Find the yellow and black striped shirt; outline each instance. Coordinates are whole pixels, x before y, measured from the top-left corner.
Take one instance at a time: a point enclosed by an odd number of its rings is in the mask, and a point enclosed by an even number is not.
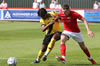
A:
[[[59,22],[56,22],[47,29],[46,30],[46,34],[49,34],[47,33],[52,34],[56,32],[60,32],[60,27]],[[53,20],[55,19],[52,17],[50,17],[46,19],[42,19],[41,17],[40,22],[40,23],[46,25],[52,21]]]

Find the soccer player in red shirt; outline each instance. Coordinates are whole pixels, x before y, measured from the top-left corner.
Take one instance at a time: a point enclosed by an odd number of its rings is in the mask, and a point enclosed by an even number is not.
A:
[[[94,34],[90,29],[86,20],[84,19],[86,18],[84,18],[79,14],[77,12],[73,11],[69,8],[69,5],[65,4],[64,6],[63,4],[62,11],[61,9],[59,14],[60,18],[64,25],[64,31],[62,32],[61,39],[60,47],[61,55],[63,57],[60,57],[56,56],[56,58],[57,60],[63,62],[61,63],[65,63],[65,53],[66,55],[65,51],[66,53],[66,48],[65,43],[68,39],[69,41],[69,38],[73,38],[79,45],[80,47],[83,51],[88,57],[88,59],[92,64],[96,64],[96,60],[95,62],[94,60],[91,56],[90,53],[83,40],[83,38],[81,34],[80,30],[77,24],[77,19],[78,19],[84,22],[86,28],[89,36],[92,37],[94,36]]]

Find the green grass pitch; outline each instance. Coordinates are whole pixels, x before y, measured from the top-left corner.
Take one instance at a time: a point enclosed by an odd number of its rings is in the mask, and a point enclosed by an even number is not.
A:
[[[83,23],[79,23],[79,26],[83,35],[86,46],[88,47],[93,58],[97,61],[97,65],[93,65],[87,60],[87,56],[83,53],[79,46],[75,41],[71,39],[66,43],[66,48],[67,46],[66,51],[67,49],[66,54],[66,64],[62,64],[56,60],[55,56],[60,56],[60,41],[56,42],[56,44],[52,52],[49,54],[48,59],[46,62],[41,61],[39,64],[31,64],[32,61],[35,60],[36,57],[39,50],[40,50],[43,38],[45,33],[42,32],[40,28],[40,24],[36,22],[35,23],[31,22],[0,22],[0,66],[8,66],[7,63],[7,59],[10,57],[16,57],[17,59],[17,66],[62,66],[60,65],[65,66],[100,66],[100,42],[99,44],[100,38],[100,24],[98,23],[89,23],[89,26],[94,33],[95,33],[95,37],[93,38],[88,37],[87,32]],[[61,22],[60,27],[61,25],[61,29],[63,32],[63,25]]]

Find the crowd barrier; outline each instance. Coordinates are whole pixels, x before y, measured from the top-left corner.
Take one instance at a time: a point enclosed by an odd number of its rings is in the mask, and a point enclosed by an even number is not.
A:
[[[16,20],[27,21],[39,21],[40,19],[40,18],[37,13],[38,9],[26,8],[28,9],[24,8],[9,8],[7,9],[0,9],[0,20],[14,20],[18,21]],[[83,16],[88,22],[100,22],[100,10],[94,9],[71,9],[77,12]],[[47,9],[48,13],[49,12],[53,10],[57,11],[58,13],[59,11],[59,9]]]

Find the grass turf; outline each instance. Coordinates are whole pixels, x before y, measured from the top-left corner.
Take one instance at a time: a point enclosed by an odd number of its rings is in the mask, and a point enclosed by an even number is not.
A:
[[[48,59],[46,62],[41,61],[39,64],[31,64],[32,61],[36,58],[37,54],[41,47],[42,41],[44,37],[44,33],[42,32],[40,28],[40,24],[39,23],[27,22],[0,22],[0,66],[7,66],[7,59],[10,57],[16,57],[17,59],[17,66],[41,66],[39,65],[44,66],[61,66],[62,64],[57,61],[56,61],[55,57],[58,56],[60,56],[60,49],[59,44],[60,46],[60,41],[56,42],[56,44],[52,52],[49,54]],[[92,57],[97,61],[97,65],[92,65],[95,66],[99,66],[100,64],[100,59],[99,61],[100,57],[99,57],[100,55],[100,47],[99,43],[100,31],[100,24],[98,23],[90,23],[89,25],[91,29],[95,34],[95,37],[93,38],[88,37],[85,27],[83,23],[79,23],[80,28],[84,38],[84,40],[91,53]],[[91,66],[91,63],[87,60],[87,56],[85,56],[85,55],[79,47],[77,43],[74,40],[70,39],[66,44],[67,49],[66,58],[66,64],[63,64],[63,66]],[[59,24],[61,25],[61,29],[63,32],[63,24]]]

